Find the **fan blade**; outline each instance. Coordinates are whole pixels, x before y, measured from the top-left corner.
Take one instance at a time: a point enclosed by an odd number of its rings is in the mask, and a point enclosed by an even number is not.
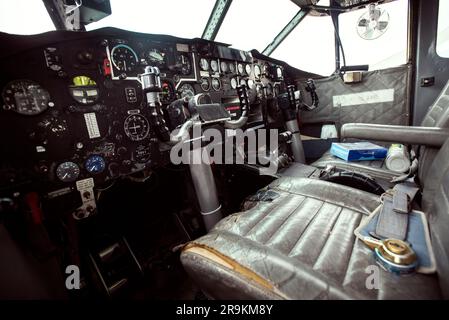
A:
[[[358,26],[361,27],[367,27],[368,25],[368,20],[366,19],[361,19],[360,21],[359,19]]]
[[[378,29],[381,31],[385,30],[388,26],[388,21],[379,21],[378,24]]]

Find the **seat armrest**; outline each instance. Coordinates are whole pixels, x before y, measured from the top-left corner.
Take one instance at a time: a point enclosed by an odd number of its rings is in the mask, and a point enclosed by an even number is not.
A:
[[[386,125],[374,124],[353,123],[343,124],[341,131],[341,138],[353,138],[369,140],[376,140],[388,142],[392,142],[406,144],[430,146],[431,147],[441,147],[449,136],[449,129],[444,128],[411,126]]]

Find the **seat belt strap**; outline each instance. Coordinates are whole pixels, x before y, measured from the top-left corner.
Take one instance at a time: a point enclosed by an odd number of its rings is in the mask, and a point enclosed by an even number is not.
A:
[[[408,225],[408,214],[411,210],[411,204],[419,189],[413,184],[397,184],[390,192],[384,194],[382,207],[378,219],[375,232],[379,238],[392,238],[402,240],[406,240]]]
[[[400,213],[408,214],[410,210],[410,203],[409,196],[404,192],[400,190],[398,190],[394,192],[392,202],[393,200],[393,211]]]

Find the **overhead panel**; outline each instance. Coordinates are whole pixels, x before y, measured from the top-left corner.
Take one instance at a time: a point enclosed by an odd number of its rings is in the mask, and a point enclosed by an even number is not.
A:
[[[210,16],[207,23],[202,35],[202,38],[208,40],[214,40],[219,30],[229,8],[233,0],[217,0]]]

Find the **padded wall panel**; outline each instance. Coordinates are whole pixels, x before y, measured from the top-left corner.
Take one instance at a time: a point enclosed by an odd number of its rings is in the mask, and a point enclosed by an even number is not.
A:
[[[334,122],[338,128],[345,123],[357,122],[362,123],[390,124],[397,125],[408,125],[410,116],[409,109],[409,99],[408,95],[411,75],[411,65],[404,65],[395,68],[365,72],[361,83],[351,84],[345,84],[341,78],[337,75],[315,81],[320,102],[319,107],[312,111],[301,111],[301,119],[303,124],[322,123]],[[374,91],[385,90],[387,89],[394,89],[394,96],[393,101],[345,106],[334,106],[334,96],[357,94],[361,93],[365,96]]]

